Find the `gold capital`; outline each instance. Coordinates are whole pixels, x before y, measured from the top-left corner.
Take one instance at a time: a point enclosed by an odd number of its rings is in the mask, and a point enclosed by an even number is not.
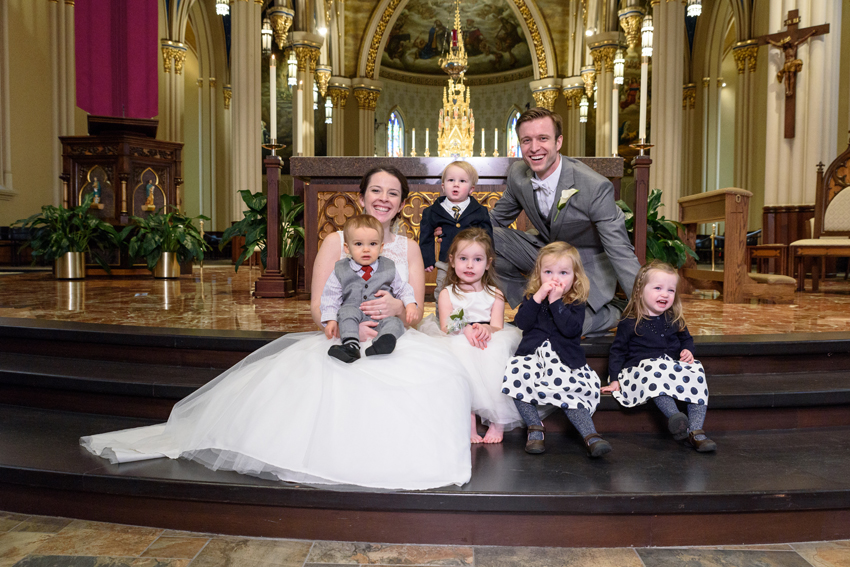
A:
[[[336,86],[330,86],[328,89],[328,95],[331,99],[334,108],[340,109],[345,107],[350,90],[348,88]]]
[[[323,98],[327,91],[328,86],[331,76],[331,69],[317,69],[315,72],[315,79],[318,87],[319,93]]]
[[[232,96],[232,89],[230,85],[225,85],[223,92],[224,108],[225,110],[230,109],[230,105]]]
[[[161,51],[163,60],[164,72],[169,74],[171,70],[171,61],[173,57],[173,48],[166,46],[162,46]]]
[[[181,75],[182,73],[186,57],[186,51],[184,50],[174,49],[174,67],[176,75]]]
[[[692,83],[683,86],[683,110],[695,108],[696,92],[696,85]]]
[[[320,54],[320,49],[317,47],[302,45],[294,47],[297,63],[297,67],[298,71],[304,71],[309,69],[309,73],[314,73]]]
[[[557,89],[551,89],[547,90],[536,91],[532,93],[534,99],[537,106],[551,111],[554,110],[554,105],[559,93]]]
[[[634,13],[620,19],[620,24],[624,31],[628,45],[629,50],[633,52],[637,52],[641,41],[641,32],[640,30],[644,16],[638,13]]]

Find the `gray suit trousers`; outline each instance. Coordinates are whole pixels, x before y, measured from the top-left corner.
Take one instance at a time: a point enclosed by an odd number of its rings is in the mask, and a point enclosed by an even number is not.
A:
[[[342,305],[339,310],[337,316],[337,320],[342,341],[354,339],[359,341],[359,326],[361,322],[373,320],[364,314],[358,306],[354,305]],[[401,319],[397,317],[388,317],[379,321],[376,329],[379,337],[386,334],[391,334],[398,340],[406,330]]]
[[[522,302],[527,283],[527,275],[532,272],[539,252],[547,243],[533,235],[510,228],[494,227],[494,232],[496,253],[495,268],[501,287],[509,304],[514,308]],[[600,336],[617,326],[626,303],[615,299],[602,307],[598,312],[587,306],[583,329],[583,336]]]

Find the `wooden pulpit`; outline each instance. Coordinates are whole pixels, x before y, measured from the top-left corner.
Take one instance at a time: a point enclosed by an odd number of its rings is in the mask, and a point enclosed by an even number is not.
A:
[[[63,165],[61,177],[63,181],[63,206],[76,207],[88,193],[93,193],[92,213],[99,218],[115,225],[127,225],[130,215],[142,216],[146,212],[158,210],[166,205],[179,206],[178,189],[182,182],[182,143],[156,140],[157,120],[88,116],[88,136],[60,136],[63,153]]]

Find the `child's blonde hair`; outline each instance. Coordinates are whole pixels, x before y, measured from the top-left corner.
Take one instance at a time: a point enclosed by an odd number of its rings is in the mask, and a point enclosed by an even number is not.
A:
[[[461,282],[454,269],[454,260],[463,243],[469,244],[476,243],[480,244],[484,250],[488,266],[483,275],[481,281],[488,294],[495,295],[495,290],[498,290],[498,282],[492,269],[492,263],[495,259],[495,253],[492,241],[486,230],[476,227],[471,227],[462,231],[455,236],[449,249],[448,258],[451,269],[447,270],[445,287],[451,286],[453,292],[458,295],[463,296],[460,287]]]
[[[641,267],[636,276],[631,296],[621,318],[635,318],[635,327],[647,317],[642,295],[650,273],[654,270],[678,276],[677,270],[669,264],[656,259]],[[681,298],[677,290],[672,305],[665,311],[668,321],[672,324],[678,324],[679,330],[685,329],[686,325],[683,313]]]
[[[450,167],[457,167],[463,170],[469,176],[470,186],[476,186],[478,179],[478,175],[477,171],[470,163],[463,161],[454,161],[446,166],[442,174],[441,183],[445,184],[447,172]]]
[[[564,292],[562,299],[564,303],[585,303],[589,295],[589,280],[584,270],[577,248],[565,242],[557,241],[544,246],[538,254],[533,271],[529,279],[525,292],[526,299],[532,297],[541,287],[541,272],[543,261],[550,257],[569,258],[572,262],[574,278],[572,287]]]
[[[354,230],[360,228],[370,228],[376,231],[378,235],[379,244],[383,244],[384,238],[384,229],[382,224],[373,216],[366,214],[360,214],[349,218],[345,223],[343,229],[343,233],[344,241],[349,244]]]

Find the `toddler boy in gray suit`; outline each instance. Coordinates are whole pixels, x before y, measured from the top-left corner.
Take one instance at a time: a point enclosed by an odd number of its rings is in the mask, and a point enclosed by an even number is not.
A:
[[[413,287],[400,277],[392,260],[380,256],[383,246],[384,229],[380,222],[370,215],[362,214],[348,219],[343,229],[344,251],[352,257],[337,262],[323,289],[320,305],[322,322],[325,326],[325,334],[329,339],[340,337],[343,344],[331,346],[327,354],[349,364],[360,358],[359,326],[362,321],[372,320],[359,307],[362,302],[376,299],[375,294],[381,290],[388,291],[405,304],[405,321],[409,324],[416,315],[417,309]],[[405,332],[405,323],[398,317],[387,317],[380,320],[376,329],[378,334],[370,347],[366,349],[365,355],[386,354],[393,352],[397,339]]]

